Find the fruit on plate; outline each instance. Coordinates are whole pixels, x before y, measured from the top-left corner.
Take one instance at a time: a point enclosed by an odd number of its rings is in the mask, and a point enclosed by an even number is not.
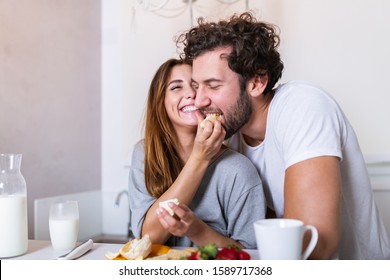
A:
[[[249,260],[250,256],[247,252],[238,247],[234,245],[230,245],[219,249],[213,242],[209,244],[204,246],[200,246],[197,251],[191,254],[187,259],[190,260]]]
[[[110,260],[142,260],[146,259],[148,260],[152,259],[157,260],[177,260],[184,259],[191,255],[196,250],[195,248],[173,249],[169,246],[157,244],[152,244],[150,241],[149,235],[145,234],[142,238],[136,238],[132,240],[127,243],[116,253],[108,252],[105,253],[105,257]]]
[[[140,238],[136,238],[128,242],[116,253],[108,252],[104,253],[106,258],[112,260],[184,260],[249,260],[250,256],[247,252],[236,246],[232,245],[222,248],[218,248],[215,243],[210,243],[206,245],[195,248],[173,249],[166,245],[152,244],[148,235],[147,234]]]
[[[250,255],[245,251],[233,246],[230,247],[222,248],[218,253],[216,257],[217,260],[248,260],[250,259]]]
[[[151,253],[148,257],[147,260],[178,260],[187,259],[192,253],[196,251],[196,249],[191,247],[187,248],[181,249],[169,249],[169,251],[165,254],[157,255],[153,256]],[[165,246],[163,245],[157,245],[160,246]]]
[[[132,239],[132,240],[128,242],[122,247],[120,249],[117,253],[108,252],[107,251],[105,255],[107,259],[112,259],[140,260],[145,259],[150,253],[152,249],[152,244],[150,238],[148,234],[145,234],[141,239],[139,238]]]
[[[149,255],[148,254],[148,258],[158,256],[164,255],[168,253],[171,249],[169,246],[157,244],[152,244],[151,251]]]
[[[215,243],[210,243],[207,245],[203,246],[199,246],[197,250],[190,255],[187,259],[190,260],[210,260],[215,259],[218,253],[218,248]]]

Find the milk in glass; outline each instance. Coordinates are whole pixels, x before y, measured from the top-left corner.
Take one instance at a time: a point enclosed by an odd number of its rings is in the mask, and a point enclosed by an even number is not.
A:
[[[27,199],[26,182],[20,171],[22,154],[0,154],[0,258],[7,258],[21,255],[27,252],[28,246],[28,234],[27,211]]]

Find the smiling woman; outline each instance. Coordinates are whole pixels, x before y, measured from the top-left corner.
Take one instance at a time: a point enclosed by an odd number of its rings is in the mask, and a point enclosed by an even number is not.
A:
[[[194,106],[195,92],[191,85],[191,72],[192,74],[191,66],[186,64],[182,64],[172,68],[168,81],[168,85],[166,90],[164,102],[166,112],[171,123],[177,132],[176,126],[190,126],[195,132],[198,121],[197,114],[198,109]]]

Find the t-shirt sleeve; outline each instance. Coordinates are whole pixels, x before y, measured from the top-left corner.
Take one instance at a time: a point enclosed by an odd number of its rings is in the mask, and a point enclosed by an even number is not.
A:
[[[264,219],[266,211],[266,203],[261,180],[257,171],[251,162],[245,158],[245,160],[241,160],[237,165],[234,165],[235,172],[231,170],[230,174],[234,174],[235,178],[232,180],[233,184],[227,205],[228,207],[224,210],[226,213],[228,228],[228,237],[239,242],[241,244],[248,249],[252,249],[256,248],[256,242],[253,225],[256,220]]]
[[[237,241],[241,244],[248,249],[253,249],[257,248],[253,225],[255,221],[260,220],[265,218],[266,207],[266,203],[264,197],[261,186],[257,185],[252,188],[238,198],[229,216],[229,232],[231,232],[230,238]]]
[[[129,175],[129,194],[131,222],[132,231],[136,237],[141,237],[142,226],[144,221],[145,216],[148,210],[155,201],[156,199],[150,195],[147,191],[145,183],[144,174],[144,147],[140,141],[135,147],[133,152],[130,170]]]
[[[342,159],[342,135],[346,130],[343,120],[342,113],[338,106],[331,97],[328,96],[318,89],[309,88],[296,88],[294,92],[290,93],[277,104],[277,110],[278,114],[271,126],[277,136],[278,147],[283,155],[286,169],[290,166],[298,162],[311,158],[321,156],[335,156]]]

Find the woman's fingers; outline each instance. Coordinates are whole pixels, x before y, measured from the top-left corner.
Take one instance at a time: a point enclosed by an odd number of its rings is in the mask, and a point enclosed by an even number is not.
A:
[[[191,223],[191,216],[192,212],[187,206],[183,204],[179,205],[179,206],[173,203],[168,204],[174,212],[174,216],[171,216],[166,210],[161,207],[157,209],[157,214],[159,218],[161,225],[172,234],[176,236],[182,236],[186,234]]]

